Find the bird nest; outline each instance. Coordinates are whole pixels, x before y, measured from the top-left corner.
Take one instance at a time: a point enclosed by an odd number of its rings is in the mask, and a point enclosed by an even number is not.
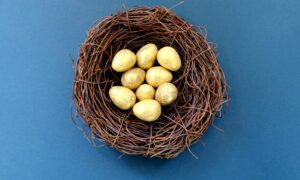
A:
[[[205,32],[199,28],[199,30],[175,14],[169,9],[162,7],[135,7],[104,18],[95,24],[89,31],[86,39],[80,49],[77,63],[75,67],[75,77],[73,91],[74,102],[77,112],[89,130],[89,137],[93,140],[98,139],[125,154],[138,154],[150,157],[172,158],[178,155],[201,137],[213,121],[214,117],[221,109],[222,105],[227,99],[225,78],[214,51],[214,46],[207,41]],[[182,59],[182,67],[178,71],[173,73],[173,82],[178,89],[179,94],[177,100],[171,105],[163,107],[162,114],[156,122],[144,122],[135,117],[131,111],[123,111],[114,106],[109,97],[108,91],[114,85],[120,85],[120,74],[112,70],[111,66],[113,57],[120,49],[126,48],[135,52],[147,43],[154,43],[160,48],[166,46],[171,46],[176,49]]]

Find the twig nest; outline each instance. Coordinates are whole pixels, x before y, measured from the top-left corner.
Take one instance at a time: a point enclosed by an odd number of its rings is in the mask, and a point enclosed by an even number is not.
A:
[[[150,157],[172,158],[178,155],[201,137],[212,122],[215,116],[221,109],[222,105],[227,99],[225,78],[214,51],[214,46],[207,42],[205,30],[201,29],[197,30],[190,24],[175,14],[169,9],[160,7],[139,7],[116,13],[103,19],[90,29],[87,37],[80,49],[75,69],[74,90],[74,102],[77,112],[90,131],[90,140],[94,143],[99,140],[125,154],[138,154]],[[164,83],[172,83],[178,89],[178,95],[175,101],[170,106],[163,106],[157,101],[153,99],[142,100],[136,103],[136,96],[133,91],[125,87],[120,87],[122,74],[136,65],[143,69],[147,69],[145,82],[150,82],[155,88]],[[161,52],[157,53],[157,63],[148,62],[140,66],[138,62],[140,58],[135,55],[147,43],[154,43]],[[166,71],[172,71],[171,75],[165,72],[167,78],[158,83],[146,76],[151,69],[149,63],[153,66],[163,66]],[[177,53],[168,58],[160,58],[160,54],[170,54],[162,51],[165,46],[171,46]],[[168,62],[178,58],[178,54],[182,63],[170,66]],[[147,119],[141,116],[148,113],[152,115]],[[116,93],[114,88],[123,89]],[[160,106],[162,112],[158,114]],[[133,112],[139,110],[138,114]],[[151,54],[149,59],[153,58]]]

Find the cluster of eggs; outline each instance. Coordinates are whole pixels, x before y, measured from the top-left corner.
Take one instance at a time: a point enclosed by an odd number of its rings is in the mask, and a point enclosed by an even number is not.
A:
[[[123,49],[117,52],[112,61],[112,69],[118,72],[122,72],[121,81],[122,86],[112,86],[109,91],[110,98],[117,107],[123,110],[130,110],[133,106],[133,114],[141,120],[151,122],[157,120],[161,114],[161,106],[169,105],[177,99],[178,91],[175,85],[171,83],[173,76],[170,71],[177,71],[181,66],[181,60],[179,55],[175,49],[169,46],[166,46],[158,50],[157,46],[155,44],[149,43],[140,48],[136,54],[128,49]],[[153,66],[156,60],[160,66]],[[136,99],[139,101],[136,104]],[[144,83],[145,79],[147,83]],[[136,65],[139,67],[134,67]],[[132,91],[135,90],[135,93]]]

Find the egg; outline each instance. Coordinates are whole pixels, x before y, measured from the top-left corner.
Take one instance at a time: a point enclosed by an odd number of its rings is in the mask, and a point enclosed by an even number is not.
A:
[[[125,87],[121,86],[114,86],[110,88],[109,92],[109,96],[113,103],[115,105],[119,108],[123,110],[127,110],[131,108],[135,105],[136,99],[136,97],[133,91]]]
[[[161,113],[161,106],[158,101],[149,99],[145,99],[147,100],[143,100],[137,103],[133,106],[133,114],[138,118],[141,120],[149,122],[152,122],[156,120],[160,117]]]
[[[135,89],[141,85],[144,82],[146,73],[145,72],[143,69],[139,68],[133,68],[129,70],[122,74],[121,79],[121,84],[125,87],[129,88],[130,89]]]
[[[160,66],[155,66],[147,70],[146,77],[146,82],[150,85],[154,87],[158,87],[160,85],[164,83],[171,82],[173,77],[171,72]]]
[[[157,56],[158,63],[165,68],[171,71],[177,71],[181,66],[181,60],[179,55],[175,49],[169,46],[165,46],[158,51]]]
[[[139,49],[136,55],[137,57],[137,64],[140,68],[147,69],[151,68],[153,65],[156,59],[157,54],[158,50],[157,46],[154,44],[150,43],[145,45]]]
[[[178,95],[178,91],[176,87],[176,86],[171,83],[165,83],[161,85],[157,88],[155,95],[155,100],[157,100],[160,104],[164,106],[165,105],[169,105],[175,101],[177,99]]]
[[[137,98],[139,101],[147,99],[154,99],[155,91],[155,90],[151,85],[145,84],[143,84],[137,88],[136,93],[135,93]]]
[[[112,65],[112,69],[118,72],[124,72],[128,70],[134,66],[136,62],[136,56],[131,50],[127,49],[123,49],[119,51],[118,51],[114,57],[113,56]]]

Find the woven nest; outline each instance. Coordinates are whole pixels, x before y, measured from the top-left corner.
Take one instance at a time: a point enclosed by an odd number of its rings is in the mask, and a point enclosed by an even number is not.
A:
[[[138,7],[114,14],[103,19],[90,29],[87,38],[80,48],[78,60],[76,66],[76,72],[74,86],[74,102],[78,113],[90,131],[89,135],[91,139],[98,139],[125,154],[139,154],[150,157],[171,158],[175,157],[201,137],[212,122],[216,113],[220,112],[222,104],[226,101],[226,85],[224,75],[215,55],[213,46],[207,42],[205,33],[196,31],[194,27],[168,9],[161,7],[150,8],[146,7]],[[177,99],[172,105],[163,107],[161,117],[156,121],[151,123],[142,121],[136,118],[131,111],[123,111],[114,106],[109,97],[108,92],[109,88],[114,85],[120,85],[120,74],[112,70],[111,65],[113,57],[118,50],[127,48],[135,52],[147,43],[154,43],[160,48],[164,46],[171,46],[175,48],[181,57],[182,63],[181,69],[173,74],[173,82],[178,89],[179,95]]]

